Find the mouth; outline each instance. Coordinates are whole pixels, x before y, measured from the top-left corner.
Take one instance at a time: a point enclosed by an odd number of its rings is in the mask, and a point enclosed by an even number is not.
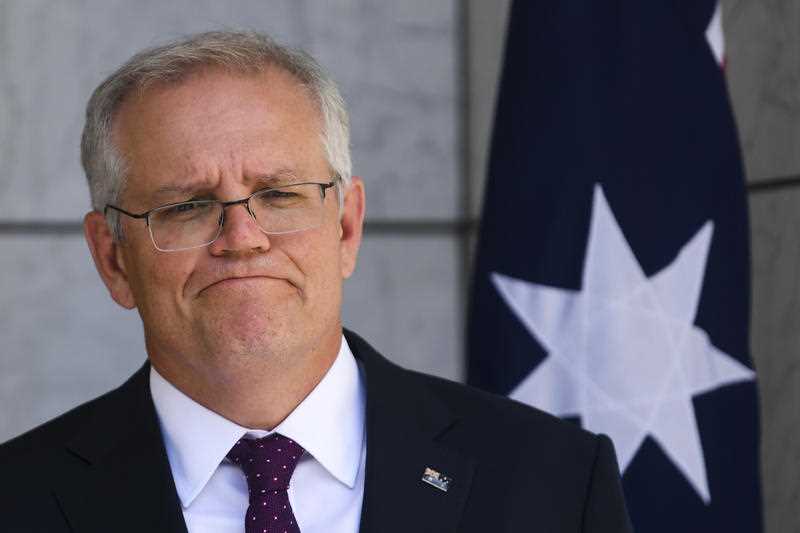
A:
[[[244,289],[257,283],[263,283],[269,281],[285,281],[273,277],[265,276],[246,276],[242,277],[235,277],[225,278],[212,283],[201,290],[198,295],[200,295],[212,288],[216,289],[220,288],[227,289]]]

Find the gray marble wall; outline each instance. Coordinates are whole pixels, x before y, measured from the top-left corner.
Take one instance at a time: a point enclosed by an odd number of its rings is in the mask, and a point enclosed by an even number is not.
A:
[[[723,3],[728,52],[727,74],[740,134],[749,185],[752,258],[752,285],[751,346],[760,384],[762,439],[762,470],[766,528],[769,533],[800,531],[800,423],[800,260],[800,99],[800,4],[795,0],[772,0],[757,2],[746,0],[729,0]]]
[[[135,51],[181,34],[217,28],[250,28],[268,32],[279,40],[308,49],[333,73],[350,105],[353,135],[354,172],[365,179],[367,194],[367,234],[356,275],[346,283],[345,322],[391,358],[407,366],[457,379],[461,376],[463,283],[462,238],[451,229],[461,216],[460,171],[459,7],[456,1],[290,0],[173,0],[169,2],[113,0],[0,0],[0,406],[0,442],[115,386],[145,360],[139,315],[113,305],[95,271],[78,225],[89,206],[88,191],[79,164],[78,145],[85,103],[94,86]]]

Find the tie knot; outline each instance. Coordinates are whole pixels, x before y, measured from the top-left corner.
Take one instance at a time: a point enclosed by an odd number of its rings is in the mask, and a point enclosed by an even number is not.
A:
[[[252,499],[269,491],[286,490],[296,465],[304,450],[300,445],[284,436],[279,434],[275,434],[259,439],[240,439],[226,456],[234,463],[241,467],[245,474]]]

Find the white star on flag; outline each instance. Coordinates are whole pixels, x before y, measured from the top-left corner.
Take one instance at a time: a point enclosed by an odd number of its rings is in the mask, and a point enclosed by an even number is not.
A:
[[[721,4],[717,3],[713,16],[706,30],[706,37],[713,55],[719,65],[723,66],[725,62],[725,55],[724,36],[722,24],[722,11]]]
[[[560,416],[580,416],[584,428],[612,437],[623,473],[648,435],[654,439],[707,505],[711,500],[702,446],[692,401],[693,397],[729,384],[755,379],[755,372],[712,345],[706,332],[694,325],[713,229],[709,220],[680,251],[674,261],[652,277],[646,277],[612,213],[600,187],[596,185],[581,291],[576,291],[532,283],[493,272],[490,277],[501,296],[532,336],[545,348],[549,356],[512,391],[510,397]]]

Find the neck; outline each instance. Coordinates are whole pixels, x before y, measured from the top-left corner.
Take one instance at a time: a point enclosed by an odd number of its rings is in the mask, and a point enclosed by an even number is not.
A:
[[[340,327],[335,335],[329,335],[321,342],[301,353],[272,353],[268,356],[238,355],[211,355],[197,360],[198,364],[188,368],[175,364],[177,358],[158,357],[157,351],[148,349],[152,365],[168,381],[196,402],[241,426],[251,429],[272,430],[292,412],[321,381],[337,357],[342,340]]]

